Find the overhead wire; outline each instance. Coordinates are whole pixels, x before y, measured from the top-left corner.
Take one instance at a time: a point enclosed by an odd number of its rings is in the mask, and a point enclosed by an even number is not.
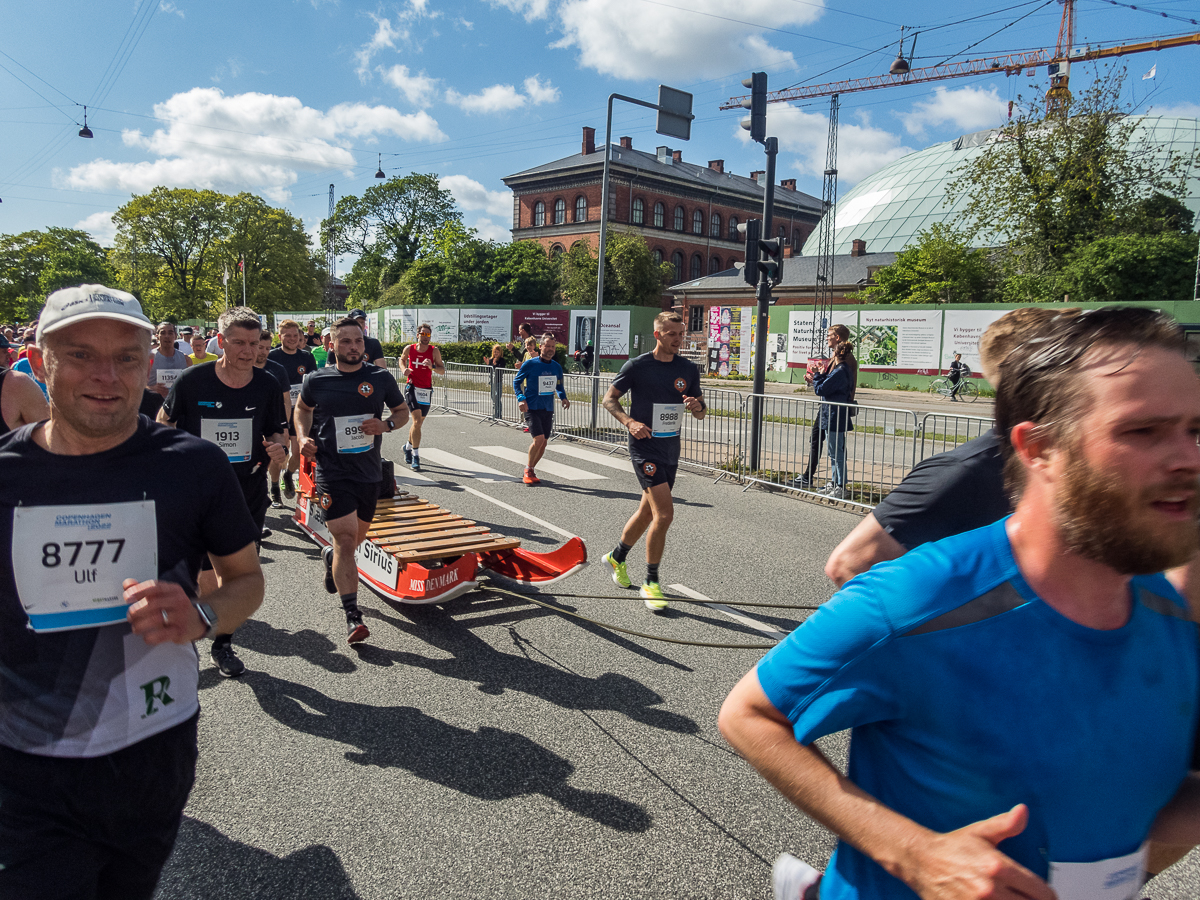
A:
[[[145,33],[159,5],[158,0],[140,0],[138,9],[135,13],[133,21],[126,31],[112,60],[102,76],[89,105],[99,106],[103,104],[116,84]],[[142,16],[141,25],[138,24],[138,15]]]

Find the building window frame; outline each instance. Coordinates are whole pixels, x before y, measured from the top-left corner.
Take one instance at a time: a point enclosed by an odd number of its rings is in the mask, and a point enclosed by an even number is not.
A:
[[[575,198],[574,219],[575,222],[586,222],[588,218],[588,205],[586,196],[581,194]]]
[[[713,212],[710,219],[710,229],[709,236],[716,239],[720,239],[722,232],[722,218],[719,212]]]
[[[709,266],[709,274],[714,275],[721,271],[721,261],[719,256],[714,255],[710,257]]]
[[[705,307],[698,304],[688,306],[688,332],[699,332],[704,330],[704,315]]]
[[[740,237],[738,230],[739,220],[737,216],[730,216],[728,222],[729,229],[728,234],[728,239],[731,241],[737,241]]]
[[[555,225],[561,225],[566,223],[566,207],[565,200],[560,197],[555,199],[553,210],[553,221]]]
[[[643,225],[645,221],[645,205],[644,200],[640,197],[633,199],[631,219],[633,225]]]
[[[703,235],[704,231],[703,214],[701,210],[697,209],[693,211],[692,222],[692,233],[698,235]]]
[[[661,202],[656,202],[653,209],[654,218],[653,219],[653,223],[654,227],[662,229],[665,228],[665,205]]]
[[[662,250],[658,248],[655,248],[652,254],[655,266],[658,267],[663,263],[664,255]]]
[[[672,254],[671,261],[674,270],[673,277],[673,283],[681,283],[684,279],[684,257],[682,251],[677,250]]]
[[[545,224],[545,203],[539,199],[533,206],[533,223],[534,227],[543,227]]]
[[[674,211],[673,219],[674,231],[681,233],[685,231],[685,212],[683,207],[679,204]]]
[[[690,280],[696,280],[703,276],[703,259],[699,253],[696,253],[692,256],[690,268]]]

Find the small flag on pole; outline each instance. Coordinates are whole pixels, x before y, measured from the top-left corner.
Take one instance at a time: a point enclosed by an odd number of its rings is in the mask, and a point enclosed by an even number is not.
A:
[[[244,256],[239,258],[238,266],[239,272],[244,272]]]
[[[229,272],[227,264],[224,268],[223,278],[222,280],[224,285],[228,286],[229,276]]]
[[[1142,76],[1142,80],[1151,80],[1155,79],[1156,75],[1156,63],[1149,71]]]

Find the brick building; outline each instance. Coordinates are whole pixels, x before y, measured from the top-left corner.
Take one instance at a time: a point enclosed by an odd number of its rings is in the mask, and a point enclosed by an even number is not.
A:
[[[711,160],[705,167],[682,161],[682,152],[661,145],[653,154],[633,149],[630,137],[621,137],[610,153],[610,229],[640,233],[657,259],[675,265],[674,284],[727,270],[744,258],[744,241],[736,226],[750,218],[761,218],[765,172],[753,172],[747,177],[724,171],[723,160]],[[604,146],[595,146],[595,128],[584,127],[581,152],[504,178],[504,182],[514,193],[512,239],[537,241],[550,253],[562,253],[581,240],[598,247]],[[796,190],[795,179],[784,179],[776,189],[774,220],[776,235],[788,239],[787,253],[797,253],[823,213],[821,200]]]

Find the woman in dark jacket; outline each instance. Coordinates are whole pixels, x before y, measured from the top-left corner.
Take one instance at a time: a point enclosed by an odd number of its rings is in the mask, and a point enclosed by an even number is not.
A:
[[[819,425],[826,433],[832,472],[832,483],[821,492],[837,499],[844,499],[846,495],[846,456],[845,433],[852,428],[848,407],[830,404],[847,404],[852,400],[854,391],[852,343],[842,341],[834,350],[833,364],[828,373],[814,372],[813,380],[814,392],[826,402],[822,404],[819,415]]]

